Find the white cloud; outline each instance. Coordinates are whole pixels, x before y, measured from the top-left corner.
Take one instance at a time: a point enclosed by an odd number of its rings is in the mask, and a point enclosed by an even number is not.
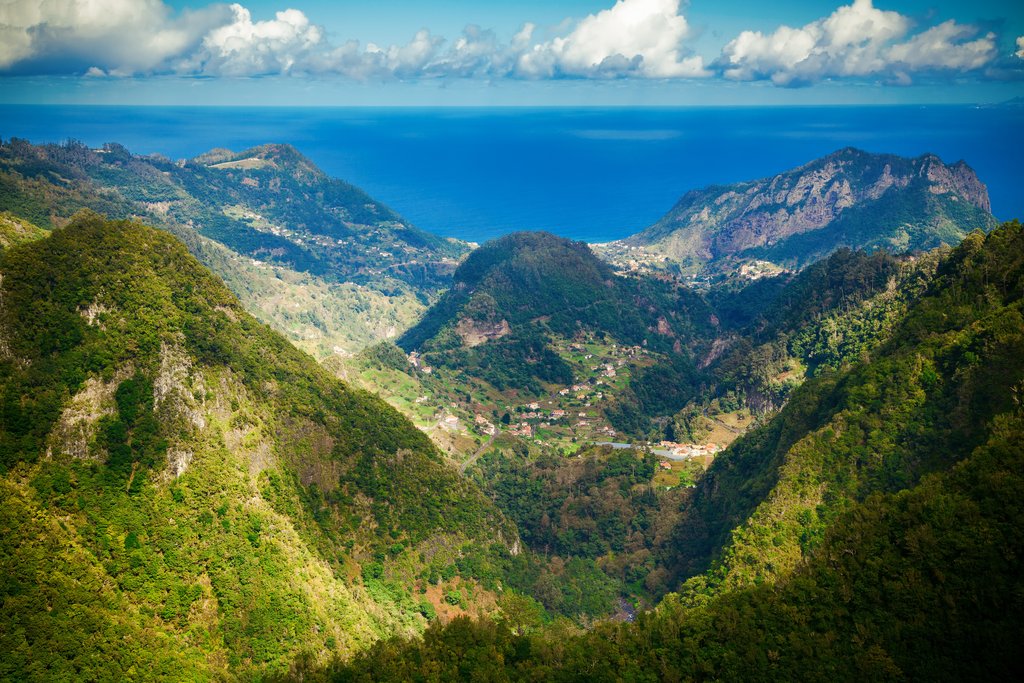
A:
[[[230,6],[233,21],[212,29],[203,39],[200,48],[174,65],[178,72],[226,76],[247,76],[271,74],[289,74],[293,69],[304,70],[306,61],[313,51],[321,45],[323,34],[319,27],[310,23],[304,13],[293,9],[277,12],[274,19],[254,22],[248,9],[238,4]]]
[[[761,32],[745,31],[723,48],[722,57],[715,63],[726,78],[736,80],[769,79],[780,86],[801,85],[832,78],[877,76],[899,84],[910,84],[910,72],[925,70],[974,70],[986,65],[996,58],[995,37],[992,33],[970,41],[978,32],[976,28],[948,21],[907,38],[914,24],[907,16],[874,7],[872,0],[854,0],[853,4],[840,7],[830,15],[799,28],[783,26],[767,36]]]
[[[722,55],[710,66],[686,47],[693,34],[678,0],[617,0],[605,10],[542,31],[529,22],[508,42],[502,41],[490,30],[471,24],[451,43],[423,28],[406,44],[381,46],[354,41],[332,45],[324,30],[298,9],[286,9],[265,20],[256,20],[243,4],[211,4],[201,9],[176,13],[162,0],[0,0],[0,73],[78,74],[93,77],[159,74],[234,77],[273,75],[335,76],[363,80],[443,78],[619,78],[678,79],[717,76],[733,80],[769,80],[786,87],[835,78],[870,78],[889,83],[908,84],[920,73],[976,71],[980,77],[991,77],[999,60],[995,35],[952,21],[918,29],[905,15],[876,8],[871,0],[857,0],[799,28],[782,26],[772,32],[744,31],[722,49]],[[1003,61],[1024,58],[1024,36],[1017,39],[1016,57],[1004,56]]]
[[[483,29],[476,25],[469,25],[446,53],[440,56],[429,65],[428,72],[432,75],[448,75],[462,77],[477,77],[504,76],[508,74],[515,57],[522,48],[523,31],[520,32],[510,45],[502,45],[493,31]],[[527,42],[532,31],[532,25],[525,34]]]
[[[956,24],[952,19],[916,35],[906,42],[892,47],[888,52],[888,59],[914,69],[946,69],[964,71],[976,69],[986,65],[993,61],[998,55],[995,33],[988,33],[982,37],[974,40],[968,40],[977,34],[977,30],[973,27]]]
[[[385,67],[391,73],[400,78],[413,78],[419,75],[430,65],[445,39],[433,35],[426,29],[417,32],[412,41],[403,46],[391,46],[386,50],[380,50],[385,58]]]
[[[701,57],[684,55],[682,43],[690,34],[689,24],[679,10],[680,0],[618,0],[614,6],[581,20],[568,35],[535,45],[522,53],[516,66],[516,74],[527,77],[577,76],[592,77],[635,75],[650,78],[698,77],[706,75]]]
[[[879,10],[868,0],[856,0],[853,4],[839,8],[829,16],[799,28],[781,27],[769,35],[746,30],[724,47],[721,63],[724,77],[737,80],[769,79],[780,85],[807,82],[835,76],[861,76],[881,71],[885,65],[883,50],[891,41],[905,35],[910,26],[909,20],[896,12]]]
[[[1016,50],[1015,54],[1018,58],[1024,59],[1024,36],[1021,36],[1016,39],[1017,52]]]
[[[443,50],[445,41],[423,30],[407,45],[384,48],[370,43],[363,50],[356,41],[317,55],[307,64],[311,72],[335,73],[354,78],[482,77],[539,79],[561,77],[602,78],[620,76],[655,78],[699,77],[707,75],[700,57],[685,56],[681,45],[689,34],[688,24],[679,11],[679,0],[619,0],[613,7],[563,27],[564,35],[545,41],[535,41],[536,25],[526,23],[509,43],[501,43],[493,32],[474,25],[467,26],[462,35]]]
[[[230,18],[230,12],[225,5],[213,5],[197,11],[187,11],[174,18],[162,0],[15,0],[0,4],[0,70],[16,70],[24,72],[47,72],[82,73],[93,67],[116,75],[148,71],[159,67],[169,59],[193,50],[207,33]]]

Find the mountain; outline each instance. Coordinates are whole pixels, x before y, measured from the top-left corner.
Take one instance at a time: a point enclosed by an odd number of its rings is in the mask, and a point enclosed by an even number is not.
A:
[[[435,616],[493,609],[504,574],[484,572],[485,562],[510,562],[519,546],[516,530],[478,489],[459,475],[411,423],[375,396],[348,387],[243,310],[238,300],[171,235],[130,221],[109,222],[87,212],[47,235],[0,252],[0,648],[0,679],[27,680],[159,678],[196,680],[268,677],[351,654],[383,636],[417,633]]]
[[[883,251],[868,253],[843,248],[799,272],[758,280],[737,291],[728,288],[713,289],[707,293],[722,326],[707,355],[697,361],[714,395],[736,394],[756,413],[770,413],[783,405],[793,389],[808,378],[840,370],[856,362],[886,340],[910,307],[929,286],[939,262],[948,252],[946,247],[915,255],[894,256]]]
[[[1021,284],[1024,280],[1024,232],[1019,224],[1007,224],[986,238],[977,232],[941,261],[923,293],[915,299],[878,346],[866,352],[844,372],[823,374],[795,390],[786,406],[772,422],[740,439],[697,486],[688,520],[675,540],[679,553],[692,568],[715,557],[716,570],[707,580],[743,585],[770,580],[789,571],[814,547],[838,512],[877,493],[892,493],[915,486],[930,473],[948,470],[992,437],[1000,418],[1015,413],[1017,384],[1024,376],[1024,327],[1021,316]]]
[[[871,254],[843,249],[805,270],[756,279],[741,287],[733,285],[702,290],[678,284],[670,277],[639,273],[619,277],[583,245],[540,234],[525,233],[489,243],[470,256],[456,274],[454,287],[398,342],[419,356],[416,368],[404,361],[385,370],[377,363],[343,370],[343,376],[379,390],[451,451],[476,450],[503,412],[539,422],[526,429],[522,420],[509,420],[510,430],[537,437],[541,443],[571,448],[573,443],[619,435],[635,440],[728,443],[750,423],[776,411],[806,378],[841,369],[880,344],[930,280],[942,252],[896,257],[880,250]],[[460,448],[448,438],[453,432],[443,420],[446,415],[460,417],[472,434],[474,421],[486,429]],[[514,402],[528,396],[534,397],[516,408]]]
[[[1014,221],[985,236],[977,231],[941,260],[933,280],[878,347],[847,370],[807,381],[776,417],[739,440],[715,462],[684,505],[674,544],[686,583],[655,610],[625,624],[601,624],[581,636],[463,619],[431,628],[422,639],[382,643],[336,671],[336,680],[411,680],[427,673],[438,678],[453,675],[484,680],[912,680],[1018,679],[1023,672],[1018,650],[1024,631],[1024,584],[1017,560],[1024,549],[1022,497],[1024,493],[1024,417],[1019,398],[1024,379],[1024,227]]]
[[[203,263],[220,275],[250,310],[316,356],[325,357],[338,351],[350,353],[405,330],[449,282],[451,274],[468,245],[420,231],[359,189],[323,173],[295,149],[286,145],[265,145],[238,153],[217,149],[191,160],[174,162],[158,156],[138,157],[116,143],[94,150],[76,142],[36,146],[15,138],[0,145],[0,209],[47,230],[65,224],[78,209],[88,208],[113,218],[139,217],[178,236]]]
[[[663,268],[672,264],[691,274],[710,268],[717,271],[733,269],[743,262],[761,261],[789,268],[803,267],[842,247],[903,252],[958,244],[971,230],[995,228],[986,187],[963,160],[949,166],[932,153],[913,159],[846,148],[795,169],[761,180],[694,190],[684,195],[667,215],[646,230],[619,242],[601,246],[602,254],[622,266]]]
[[[397,344],[408,351],[417,351],[436,364],[454,368],[480,369],[478,375],[500,389],[540,390],[540,382],[572,384],[574,371],[552,346],[552,340],[578,340],[593,337],[679,356],[696,331],[710,325],[710,314],[699,297],[682,288],[650,278],[619,277],[585,245],[544,233],[522,232],[495,239],[476,250],[457,268],[451,288],[426,314],[420,322],[400,337]]]

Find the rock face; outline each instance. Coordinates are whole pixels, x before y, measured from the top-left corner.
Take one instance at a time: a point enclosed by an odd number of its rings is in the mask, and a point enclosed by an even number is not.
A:
[[[660,222],[612,247],[646,251],[694,269],[729,258],[757,258],[792,266],[803,266],[843,246],[868,249],[883,248],[900,251],[957,243],[972,229],[989,230],[995,226],[986,187],[963,160],[949,166],[932,153],[914,159],[868,153],[849,147],[793,170],[769,178],[727,186],[715,186],[687,193]]]
[[[468,318],[461,318],[455,330],[466,346],[474,347],[486,342],[502,338],[510,333],[511,329],[507,320],[503,319],[496,323],[492,322],[488,323],[478,322]]]

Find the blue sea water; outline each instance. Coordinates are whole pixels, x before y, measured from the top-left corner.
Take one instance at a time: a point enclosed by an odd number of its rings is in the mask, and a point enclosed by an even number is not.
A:
[[[574,239],[597,242],[626,237],[659,219],[685,191],[711,184],[750,180],[786,170],[846,146],[911,156],[932,151],[948,162],[965,159],[989,187],[994,214],[1001,219],[1024,217],[1024,108],[947,106],[581,109],[397,109],[14,106],[0,106],[0,135],[51,143],[73,138],[95,145],[117,141],[138,154],[159,153],[175,159],[191,157],[218,146],[237,150],[267,142],[290,142],[327,172],[356,184],[424,230],[478,242],[518,229],[544,229]]]

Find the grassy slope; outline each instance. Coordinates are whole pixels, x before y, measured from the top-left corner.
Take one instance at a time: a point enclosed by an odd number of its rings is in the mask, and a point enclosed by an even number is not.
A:
[[[0,249],[4,249],[14,245],[39,239],[47,235],[49,232],[7,212],[0,212]]]
[[[887,342],[872,353],[871,361],[859,364],[846,373],[821,377],[799,388],[777,419],[737,442],[726,456],[720,457],[697,490],[689,523],[680,530],[678,550],[690,572],[725,547],[721,561],[707,579],[713,585],[740,586],[772,580],[791,571],[817,544],[836,515],[874,492],[897,491],[913,485],[930,472],[945,469],[987,438],[993,418],[1013,407],[1013,388],[1024,376],[1024,334],[1020,308],[1022,232],[1017,224],[1008,224],[987,238],[975,233],[943,262],[927,292],[910,309]],[[703,577],[690,587],[698,593],[707,591]]]
[[[355,651],[384,635],[415,632],[425,624],[410,587],[425,558],[452,563],[465,543],[478,548],[515,541],[515,532],[484,497],[444,464],[427,439],[393,409],[369,394],[349,389],[244,311],[230,292],[168,235],[133,223],[110,223],[85,214],[45,239],[10,249],[2,255],[3,291],[0,319],[0,441],[3,602],[0,635],[6,655],[1,673],[19,678],[102,678],[129,675],[176,678],[186,671],[198,679],[286,671],[298,659],[313,662]]]

